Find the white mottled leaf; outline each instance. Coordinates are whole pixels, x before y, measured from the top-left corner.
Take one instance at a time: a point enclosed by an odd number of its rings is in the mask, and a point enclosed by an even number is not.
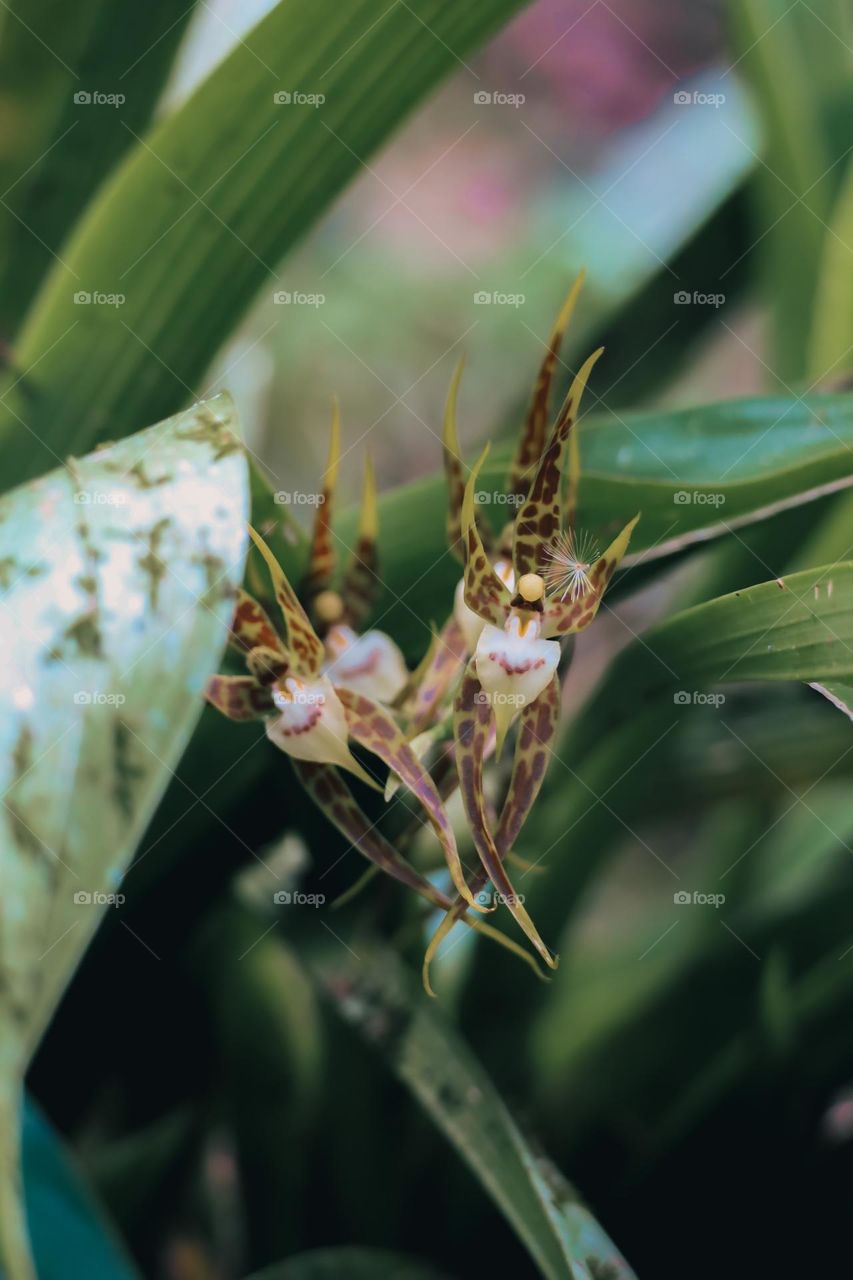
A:
[[[0,501],[0,796],[0,1125],[4,1134],[0,1173],[0,1250],[10,1280],[30,1275],[12,1204],[16,1153],[7,1135],[15,1128],[19,1084],[24,1068],[80,956],[98,925],[109,895],[120,895],[122,876],[201,712],[204,683],[219,661],[245,554],[248,507],[247,469],[231,399],[223,395],[12,492]]]

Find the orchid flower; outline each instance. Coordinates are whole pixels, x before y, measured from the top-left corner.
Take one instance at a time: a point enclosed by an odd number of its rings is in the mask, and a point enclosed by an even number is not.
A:
[[[378,757],[420,801],[440,842],[455,888],[470,906],[481,911],[466,884],[452,828],[437,789],[388,709],[365,695],[333,683],[328,671],[326,650],[276,558],[261,537],[252,528],[249,533],[267,565],[284,625],[284,640],[280,639],[263,608],[245,592],[240,591],[231,631],[232,643],[244,654],[248,676],[218,675],[209,680],[205,696],[224,714],[235,720],[262,719],[269,741],[291,757],[296,773],[307,790],[340,830],[351,838],[359,809],[336,770],[345,769],[375,788],[376,782],[350,752],[350,738]],[[397,854],[392,859],[384,845],[379,863],[400,881],[423,892],[425,884]],[[358,847],[376,862],[376,849],[361,842]]]
[[[464,669],[467,658],[475,649],[484,625],[483,618],[465,604],[463,578],[457,585],[452,614],[442,629],[432,650],[432,659],[423,670],[417,692],[408,709],[415,734],[420,734],[437,715],[443,701]],[[534,385],[531,398],[505,488],[506,505],[516,510],[526,497],[531,475],[545,447],[551,391],[561,345],[572,316],[584,279],[582,272],[574,283],[556,318]],[[463,562],[462,509],[466,483],[456,424],[458,392],[463,366],[460,361],[452,377],[445,410],[443,436],[443,461],[448,491],[447,534],[450,552]],[[515,576],[512,561],[512,518],[497,539],[486,521],[477,521],[481,539],[487,551],[494,554],[493,565],[495,572],[509,591],[515,591]]]
[[[359,628],[374,606],[379,587],[377,550],[378,522],[375,481],[371,462],[367,458],[357,541],[338,591],[332,588],[336,562],[331,520],[340,462],[340,419],[338,405],[334,404],[329,457],[324,477],[322,499],[316,513],[307,570],[298,593],[326,649],[325,669],[335,685],[384,703],[391,704],[407,683],[409,675],[401,650],[386,633],[373,629],[359,635]]]
[[[465,604],[484,624],[455,701],[454,722],[458,772],[464,805],[482,867],[481,882],[489,879],[543,959],[553,968],[556,964],[509,880],[503,863],[541,785],[559,707],[558,640],[584,629],[595,617],[605,590],[627,549],[638,515],[630,521],[603,554],[583,570],[580,583],[565,583],[561,558],[567,544],[561,518],[561,486],[564,457],[578,415],[581,396],[600,349],[586,360],[571,386],[523,502],[503,538],[512,571],[511,587],[487,554],[476,518],[475,497],[477,478],[489,449],[484,450],[465,487],[461,522],[465,562],[463,597]],[[498,821],[497,834],[492,835],[483,797],[482,770],[490,728],[494,726],[499,754],[511,724],[519,717],[521,722],[507,798]],[[546,578],[554,585],[549,593]]]

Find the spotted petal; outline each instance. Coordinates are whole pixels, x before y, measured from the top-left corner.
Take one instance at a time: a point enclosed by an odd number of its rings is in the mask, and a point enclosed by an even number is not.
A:
[[[378,537],[378,514],[375,475],[369,454],[365,460],[364,482],[356,545],[347,567],[341,590],[347,620],[354,627],[360,627],[376,606],[381,587],[378,571],[377,541]]]
[[[470,906],[477,908],[466,882],[457,847],[454,833],[437,790],[429,774],[421,764],[403,733],[387,710],[368,698],[341,688],[339,695],[346,712],[350,734],[355,740],[382,759],[420,801],[424,808],[441,844],[456,889]]]
[[[250,525],[249,532],[251,537],[266,563],[271,576],[276,597],[283,617],[286,642],[293,656],[293,668],[297,675],[308,677],[318,674],[321,670],[325,655],[324,646],[314,630],[292,587],[272,552],[262,537]]]
[[[555,321],[538,374],[531,401],[508,479],[508,492],[523,502],[530,489],[534,471],[541,457],[545,443],[549,411],[549,403],[554,374],[563,338],[573,313],[577,299],[584,281],[585,273],[581,272],[575,281]]]
[[[434,637],[424,663],[415,674],[417,678],[408,699],[404,704],[404,710],[411,722],[411,732],[418,735],[435,720],[454,681],[464,666],[467,654],[466,641],[459,623],[452,615],[438,634]]]
[[[334,497],[337,485],[340,457],[340,411],[336,398],[333,402],[333,410],[329,453],[322,486],[321,500],[316,509],[309,555],[308,567],[300,587],[300,597],[310,604],[314,597],[328,585],[334,571],[336,560],[331,524]]]
[[[216,675],[210,678],[205,689],[205,699],[230,719],[237,721],[246,721],[263,718],[275,711],[271,691],[265,688],[252,676],[238,676]]]
[[[546,636],[566,636],[581,631],[591,623],[597,612],[604,594],[617,568],[627,551],[633,529],[640,517],[638,513],[625,527],[589,571],[589,588],[579,598],[562,600],[557,596],[547,598],[542,619],[542,634]]]
[[[560,685],[556,674],[536,701],[524,707],[521,714],[510,782],[495,835],[495,847],[502,861],[507,858],[538,795],[546,772],[549,747],[556,733],[560,707]],[[458,896],[431,940],[424,959],[424,984],[429,991],[429,968],[444,939],[465,913],[467,903]],[[470,883],[471,892],[477,895],[489,879],[484,869]]]
[[[540,695],[522,709],[516,743],[510,782],[494,839],[501,858],[507,858],[536,799],[542,784],[547,767],[550,745],[555,735],[559,718],[561,690],[559,680],[555,674]]]
[[[303,786],[317,805],[344,836],[370,861],[404,885],[420,894],[434,905],[441,905],[443,896],[403,858],[357,804],[346,783],[331,765],[294,759],[294,769]]]
[[[483,791],[483,761],[490,725],[491,709],[482,694],[473,659],[467,667],[456,701],[454,727],[460,788],[472,836],[484,870],[525,934],[548,966],[555,969],[557,962],[545,945],[513,887],[502,862],[501,855],[490,832]]]
[[[268,616],[260,604],[243,589],[238,589],[235,608],[230,628],[229,641],[233,647],[246,654],[254,648],[261,646],[268,649],[277,649],[281,647],[281,642]]]
[[[477,524],[475,514],[474,496],[477,479],[488,452],[487,445],[471,472],[466,486],[462,511],[462,524],[465,552],[464,601],[468,608],[485,621],[501,627],[508,615],[512,596],[497,574],[486,553]]]
[[[301,783],[318,807],[353,846],[376,867],[384,871],[400,883],[418,893],[433,906],[447,912],[451,907],[451,901],[413,868],[397,851],[358,806],[345,782],[332,766],[293,760],[293,767]],[[540,974],[532,957],[498,930],[475,917],[466,916],[464,903],[458,918],[478,933],[498,943],[533,967],[535,973]],[[425,975],[425,986],[429,995],[434,994]]]
[[[589,375],[604,348],[599,348],[584,363],[574,380],[556,421],[550,440],[542,456],[526,500],[519,510],[514,526],[513,563],[517,578],[528,573],[540,572],[544,564],[547,550],[554,545],[561,529],[561,494],[563,459],[570,434],[577,420],[582,395]]]

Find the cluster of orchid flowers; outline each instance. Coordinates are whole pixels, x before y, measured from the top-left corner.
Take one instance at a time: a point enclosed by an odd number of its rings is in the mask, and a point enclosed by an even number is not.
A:
[[[495,908],[482,892],[489,881],[548,968],[558,962],[541,938],[507,872],[514,845],[541,787],[559,716],[561,640],[588,627],[627,548],[637,517],[630,521],[601,555],[577,540],[574,525],[579,464],[575,428],[585,385],[600,348],[580,368],[548,436],[549,400],[560,348],[583,278],[574,285],[553,327],[507,482],[507,498],[517,512],[496,537],[477,506],[476,487],[488,446],[466,479],[456,433],[456,403],[461,366],[453,377],[445,415],[443,456],[448,488],[448,540],[464,567],[452,613],[415,672],[409,672],[399,647],[382,631],[361,629],[373,610],[381,583],[377,571],[377,504],[372,468],[367,466],[356,547],[338,585],[331,518],[341,456],[338,411],[333,417],[330,454],[312,534],[307,571],[297,593],[262,537],[250,529],[252,540],[266,563],[283,624],[279,632],[263,606],[240,590],[230,631],[230,643],[243,655],[248,674],[211,677],[205,694],[210,702],[232,720],[261,719],[271,742],[289,756],[301,784],[343,836],[373,864],[445,913],[424,957],[424,984],[430,994],[429,965],[442,941],[459,920],[508,947],[536,966],[533,956],[480,917]],[[440,843],[456,896],[449,897],[416,869],[365,814],[342,775],[348,773],[379,790],[379,782],[351,752],[352,741],[387,768],[386,800],[401,784],[414,795]],[[510,777],[499,813],[492,813],[484,793],[484,764],[518,725]],[[445,804],[458,787],[480,865],[472,871],[464,868]],[[562,478],[568,454],[569,479]]]

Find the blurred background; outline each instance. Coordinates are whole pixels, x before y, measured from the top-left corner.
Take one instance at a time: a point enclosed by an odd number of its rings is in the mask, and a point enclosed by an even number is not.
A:
[[[368,444],[384,489],[439,470],[442,407],[453,368],[464,354],[459,437],[470,460],[485,439],[513,439],[555,314],[580,268],[588,278],[565,350],[561,383],[598,342],[607,347],[586,407],[594,412],[660,411],[740,397],[842,389],[852,361],[831,320],[814,314],[818,284],[852,253],[838,215],[853,151],[853,11],[845,0],[692,0],[535,0],[400,128],[296,250],[238,328],[209,377],[237,397],[250,445],[274,489],[313,491],[324,465],[331,396],[341,398],[344,436],[343,499],[354,501]],[[573,656],[566,701],[580,726],[551,776],[519,853],[549,858],[536,890],[545,931],[561,940],[562,970],[546,990],[499,952],[458,942],[438,966],[443,1004],[484,1062],[537,1150],[572,1178],[643,1280],[847,1274],[853,1169],[853,1025],[850,1018],[853,819],[849,722],[807,689],[739,687],[724,709],[699,708],[675,734],[662,717],[625,754],[606,759],[584,710],[592,685],[621,646],[677,598],[681,606],[784,572],[836,511],[823,499],[792,521],[773,517],[752,537],[731,537],[645,585],[642,570]],[[125,929],[108,919],[77,976],[30,1073],[32,1094],[71,1144],[143,1268],[161,1280],[227,1280],[293,1251],[356,1242],[425,1256],[449,1276],[474,1277],[495,1266],[525,1277],[536,1272],[503,1220],[405,1092],[351,1033],[320,1009],[295,958],[305,921],[286,942],[259,932],[249,849],[300,876],[310,847],[333,863],[343,847],[319,820],[298,838],[286,830],[294,792],[284,780],[280,792],[206,798],[227,825],[181,820],[186,796],[169,794],[131,876]],[[195,10],[160,110],[172,110],[272,3],[209,0]],[[374,893],[417,964],[427,921],[401,921],[376,885],[351,906],[357,923]],[[680,871],[685,890],[724,894],[732,909],[679,910],[663,860]],[[350,864],[323,887],[350,888]]]
[[[472,453],[484,438],[513,430],[554,315],[580,267],[590,278],[570,345],[583,356],[592,342],[610,333],[602,397],[608,405],[682,403],[761,390],[773,377],[763,336],[768,317],[742,290],[758,231],[750,224],[742,192],[758,161],[761,127],[718,3],[611,4],[540,0],[526,9],[468,66],[464,64],[362,172],[329,216],[289,259],[281,274],[281,290],[297,300],[285,305],[263,298],[222,359],[222,380],[237,390],[259,452],[273,473],[299,465],[305,487],[322,467],[330,396],[340,395],[347,448],[369,439],[383,481],[394,484],[437,468],[441,411],[452,368],[463,354],[469,365],[463,385],[461,429]],[[179,99],[264,6],[223,2],[197,14],[171,92]],[[672,304],[679,290],[726,297],[726,306]],[[818,45],[828,38],[817,16],[808,35]],[[305,451],[295,464],[291,442],[296,437]],[[281,315],[280,306],[299,307],[298,317]],[[701,227],[702,246],[686,252]],[[608,321],[619,312],[619,327],[608,332]],[[351,467],[352,498],[358,468]]]

